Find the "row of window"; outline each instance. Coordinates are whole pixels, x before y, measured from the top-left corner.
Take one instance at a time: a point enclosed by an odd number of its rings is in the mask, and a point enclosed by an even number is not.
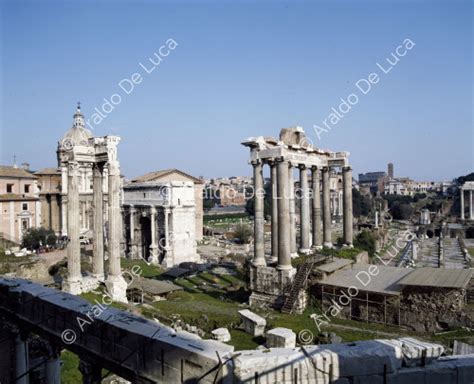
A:
[[[14,184],[7,184],[6,187],[6,193],[15,193],[13,192],[14,188]],[[24,193],[30,193],[30,189],[31,185],[29,184],[25,184],[24,187]]]

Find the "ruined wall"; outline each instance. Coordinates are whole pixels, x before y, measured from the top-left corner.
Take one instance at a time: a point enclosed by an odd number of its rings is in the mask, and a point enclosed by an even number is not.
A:
[[[466,299],[466,290],[449,289],[421,287],[406,287],[403,291],[401,306],[401,324],[410,327],[419,332],[433,332],[447,329],[449,327],[456,327],[463,326],[474,327],[474,322],[467,315],[464,310]]]

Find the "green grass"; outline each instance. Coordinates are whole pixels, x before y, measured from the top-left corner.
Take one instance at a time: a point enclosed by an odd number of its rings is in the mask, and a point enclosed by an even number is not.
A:
[[[467,250],[470,256],[473,257],[474,257],[474,247],[468,247]]]
[[[82,382],[82,376],[78,368],[79,366],[79,357],[70,351],[64,350],[61,354],[61,359],[63,363],[61,367],[61,384],[76,384]]]
[[[164,271],[164,269],[158,266],[150,265],[143,260],[133,260],[125,258],[121,258],[121,265],[123,270],[127,270],[131,273],[137,270],[137,274],[145,278],[158,278]],[[141,270],[141,275],[140,273]]]
[[[231,340],[228,344],[234,346],[236,351],[243,350],[251,350],[256,348],[263,343],[262,338],[255,338],[250,335],[243,330],[235,329],[231,329],[230,332],[231,336]]]

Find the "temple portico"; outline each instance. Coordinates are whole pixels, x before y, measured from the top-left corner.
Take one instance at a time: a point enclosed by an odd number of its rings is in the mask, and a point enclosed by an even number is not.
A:
[[[308,254],[323,246],[332,247],[331,217],[335,208],[339,211],[342,204],[344,233],[343,239],[345,246],[352,246],[353,237],[352,194],[352,172],[348,162],[348,152],[333,152],[317,149],[308,145],[302,127],[291,128],[282,129],[279,140],[266,137],[257,137],[246,140],[242,144],[250,149],[251,154],[250,159],[254,172],[255,217],[254,224],[254,255],[251,279],[252,296],[249,301],[254,304],[266,301],[275,304],[285,287],[294,275],[295,271],[291,264],[291,258],[301,254]],[[264,251],[264,188],[263,169],[266,164],[270,167],[272,198],[271,239],[272,249],[268,264]],[[330,172],[337,168],[341,168],[343,183],[342,199],[331,201]],[[299,243],[297,238],[296,207],[299,207],[300,220]],[[297,170],[299,174],[299,190],[295,191],[294,174]]]

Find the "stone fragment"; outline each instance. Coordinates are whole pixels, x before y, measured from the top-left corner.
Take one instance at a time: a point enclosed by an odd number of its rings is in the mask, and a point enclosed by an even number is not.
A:
[[[253,336],[262,336],[264,333],[266,324],[266,320],[260,316],[247,309],[239,311],[243,324],[244,330]]]
[[[271,330],[267,331],[266,336],[266,344],[268,348],[294,348],[296,344],[296,335],[291,329],[279,327]]]
[[[211,332],[213,339],[222,342],[227,342],[231,341],[231,336],[229,330],[226,328],[217,328]]]

